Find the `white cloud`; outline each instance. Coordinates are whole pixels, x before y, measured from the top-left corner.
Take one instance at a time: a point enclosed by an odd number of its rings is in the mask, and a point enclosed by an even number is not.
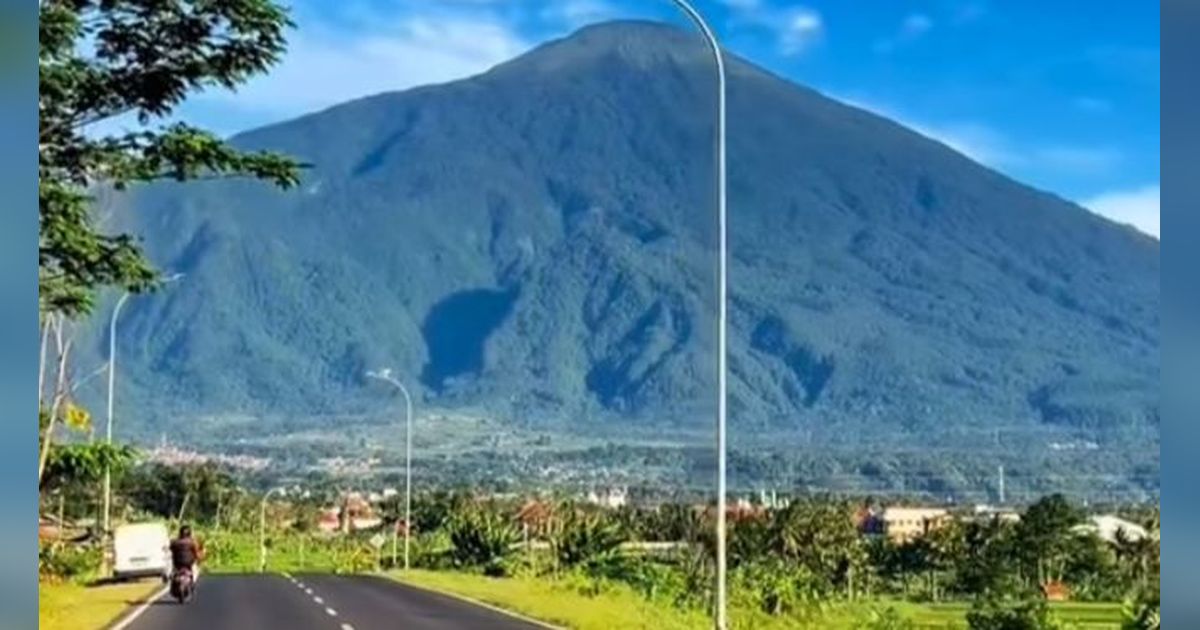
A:
[[[549,3],[543,10],[541,16],[543,20],[574,30],[588,24],[617,18],[625,14],[619,8],[610,3],[603,0],[557,0]]]
[[[769,31],[775,39],[779,53],[785,56],[796,56],[806,52],[823,39],[825,27],[822,15],[817,11],[806,6],[796,5],[785,8],[775,8],[759,0],[718,0],[731,10],[730,25],[735,28],[748,27]]]
[[[901,33],[910,37],[918,37],[926,33],[933,28],[933,21],[929,16],[922,14],[911,14],[904,19],[901,26]]]
[[[1147,234],[1160,238],[1160,187],[1157,183],[1132,190],[1108,192],[1083,201],[1081,205],[1097,213],[1120,223],[1128,224]]]
[[[890,53],[900,46],[912,43],[926,35],[934,26],[934,20],[926,14],[914,13],[905,17],[894,34],[876,41],[874,45],[874,51],[881,53]]]
[[[780,50],[784,55],[795,55],[803,53],[820,40],[824,31],[824,24],[821,15],[813,10],[801,7],[797,7],[788,11],[778,35]]]
[[[224,105],[281,115],[295,115],[355,98],[382,92],[453,80],[477,74],[530,48],[530,44],[502,21],[479,16],[431,16],[411,15],[398,20],[357,23],[352,33],[346,29],[331,30],[312,23],[294,32],[287,52],[280,65],[232,93],[224,91],[205,94],[200,98],[218,100]]]
[[[833,94],[830,96],[844,103],[872,112],[896,122],[920,134],[940,142],[977,162],[1002,171],[1026,171],[1035,170],[1062,175],[1093,176],[1109,173],[1119,166],[1124,156],[1120,151],[1107,147],[1076,146],[1067,144],[1052,144],[1032,146],[1022,146],[1002,132],[986,124],[973,121],[931,121],[911,116],[894,108],[861,99]]]

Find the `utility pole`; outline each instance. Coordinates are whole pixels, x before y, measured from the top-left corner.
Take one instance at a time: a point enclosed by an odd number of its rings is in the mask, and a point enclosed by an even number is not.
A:
[[[998,496],[1000,505],[1004,505],[1006,501],[1005,492],[1005,475],[1004,466],[1000,465],[998,468],[998,476],[999,480],[998,487]]]
[[[412,399],[406,387],[396,378],[392,376],[390,368],[377,371],[370,371],[365,376],[389,383],[402,393],[405,400],[406,410],[405,441],[405,459],[404,538],[404,568],[406,572],[410,567],[410,542],[412,525],[411,507],[412,469],[411,465],[412,453],[412,438],[413,406]],[[398,534],[398,528],[393,528],[392,556],[394,566],[396,561],[396,538]]]

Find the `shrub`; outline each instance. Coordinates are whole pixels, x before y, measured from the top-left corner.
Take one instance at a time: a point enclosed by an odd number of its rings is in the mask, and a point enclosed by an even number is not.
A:
[[[799,612],[810,612],[818,607],[818,590],[815,586],[813,576],[802,566],[791,565],[778,559],[769,558],[756,562],[744,564],[733,573],[733,588],[736,597],[759,611],[771,615],[778,615]]]
[[[483,568],[490,574],[503,572],[503,562],[513,551],[513,547],[519,540],[519,534],[513,525],[503,516],[493,511],[481,508],[465,510],[454,517],[449,525],[450,555],[454,566],[461,567]]]
[[[879,610],[872,610],[867,620],[866,630],[915,630],[916,626],[913,621],[905,618],[894,607],[889,607],[881,611]]]
[[[1123,615],[1122,630],[1160,630],[1161,626],[1160,599],[1160,593],[1156,588],[1145,592],[1135,599],[1127,601],[1123,608]]]
[[[95,545],[64,544],[53,543],[41,545],[39,549],[39,579],[52,581],[81,579],[95,576],[99,571],[102,560],[102,549]]]
[[[1045,601],[1040,599],[1034,599],[1011,602],[990,599],[977,602],[967,614],[968,627],[972,630],[1061,630],[1066,627],[1054,617]]]
[[[602,515],[585,513],[568,505],[551,536],[550,543],[557,561],[561,567],[568,568],[584,565],[592,567],[611,561],[617,555],[620,546],[626,539],[618,523],[606,521]]]

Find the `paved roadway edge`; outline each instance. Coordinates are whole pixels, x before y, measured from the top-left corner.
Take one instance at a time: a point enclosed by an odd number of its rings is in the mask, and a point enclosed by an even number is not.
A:
[[[414,583],[405,579],[401,576],[384,573],[370,574],[376,575],[405,586],[445,596],[465,602],[539,627],[551,630],[570,630],[564,626],[559,626],[509,610],[463,595],[442,589]]]
[[[149,595],[140,603],[136,605],[131,609],[124,612],[114,620],[104,627],[108,630],[123,630],[139,617],[156,601],[160,599],[168,593],[169,589],[169,583]]]

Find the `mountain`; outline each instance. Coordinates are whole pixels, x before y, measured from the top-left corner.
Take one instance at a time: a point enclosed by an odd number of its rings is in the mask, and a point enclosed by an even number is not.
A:
[[[652,23],[618,22],[589,27],[467,80],[369,97],[240,135],[238,146],[281,150],[313,163],[298,191],[280,192],[250,181],[155,185],[121,201],[121,215],[161,267],[187,276],[161,295],[132,300],[122,319],[120,396],[129,408],[124,430],[145,437],[185,427],[203,431],[205,418],[240,415],[286,416],[291,429],[337,422],[331,416],[378,413],[394,404],[362,374],[387,364],[406,379],[424,408],[477,410],[514,425],[566,432],[634,426],[644,429],[705,429],[712,422],[714,370],[713,74],[697,36]],[[730,373],[731,421],[741,435],[779,446],[813,434],[830,443],[965,444],[1001,430],[1027,436],[1062,435],[1113,448],[1156,443],[1159,426],[1159,242],[985,168],[930,138],[731,58],[729,94]],[[90,337],[97,358],[105,335]]]

